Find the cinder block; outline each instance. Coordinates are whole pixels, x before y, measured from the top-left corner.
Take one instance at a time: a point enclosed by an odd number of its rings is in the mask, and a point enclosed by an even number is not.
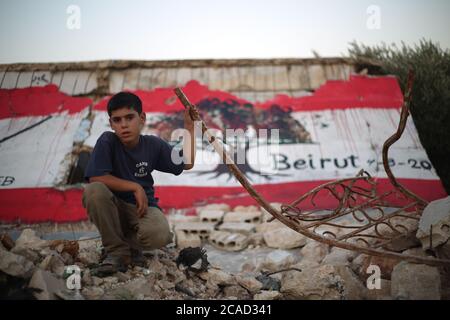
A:
[[[180,223],[199,222],[200,220],[201,219],[197,216],[187,216],[179,214],[172,214],[174,215],[169,215],[168,214],[167,219],[172,230],[174,230],[176,225],[180,224]]]
[[[243,235],[239,233],[233,233],[225,231],[213,231],[210,235],[209,242],[216,248],[228,251],[238,251],[242,250],[246,248],[248,244],[248,237]]]
[[[237,222],[256,223],[261,223],[262,218],[262,214],[261,211],[234,211],[232,212],[227,212],[224,216],[223,221],[226,222]]]
[[[187,233],[183,231],[175,231],[177,247],[180,248],[195,247],[199,247],[203,244],[202,243],[200,236],[196,234],[188,233]]]
[[[221,210],[202,210],[199,215],[200,220],[201,222],[214,223],[216,224],[222,221],[225,211]]]
[[[214,210],[212,211],[218,210],[226,212],[231,211],[230,206],[227,204],[222,203],[219,203],[215,204],[209,204],[205,206],[199,207],[197,208],[197,212],[198,214],[205,210]]]
[[[181,223],[176,225],[175,227],[175,231],[182,231],[186,233],[187,234],[193,234],[197,235],[202,239],[206,239],[210,236],[209,235],[214,229],[215,224],[213,223],[191,222],[187,222],[185,223]]]
[[[225,222],[218,227],[218,229],[222,231],[226,231],[234,233],[240,233],[244,235],[249,235],[255,231],[255,224],[243,222]]]

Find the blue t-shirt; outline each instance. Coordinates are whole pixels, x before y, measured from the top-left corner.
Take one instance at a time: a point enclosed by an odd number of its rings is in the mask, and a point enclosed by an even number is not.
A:
[[[167,142],[156,136],[150,135],[140,135],[138,144],[133,148],[129,149],[125,147],[116,135],[112,132],[106,130],[98,139],[89,160],[84,177],[85,181],[89,182],[88,178],[110,174],[118,178],[138,183],[142,186],[148,198],[148,205],[158,207],[158,198],[155,198],[153,185],[154,181],[151,174],[152,170],[156,170],[177,175],[181,174],[184,168],[184,164],[182,160],[182,150],[178,151],[174,150]],[[133,192],[123,192],[111,191],[118,197],[128,203],[137,204]],[[173,162],[171,155],[173,150],[176,156]]]

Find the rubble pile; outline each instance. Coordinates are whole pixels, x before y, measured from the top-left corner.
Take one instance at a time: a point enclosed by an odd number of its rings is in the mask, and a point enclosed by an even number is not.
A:
[[[449,269],[365,255],[316,242],[290,229],[277,220],[269,222],[270,214],[254,206],[239,206],[231,210],[226,204],[213,204],[198,209],[197,216],[169,215],[168,219],[175,236],[176,246],[170,246],[144,253],[146,259],[144,267],[133,267],[124,272],[119,272],[107,277],[98,277],[92,271],[94,266],[100,262],[102,250],[100,239],[81,239],[77,241],[57,240],[43,240],[31,229],[25,229],[14,242],[6,233],[1,238],[0,255],[0,294],[2,299],[210,299],[249,299],[262,300],[285,299],[450,299]],[[402,244],[401,252],[417,255],[430,255],[442,257],[450,252],[448,247],[450,207],[450,197],[430,204],[425,210],[419,225],[416,240]],[[223,266],[209,261],[207,269],[201,268],[194,272],[180,268],[180,253],[184,248],[208,246],[224,254],[242,255],[263,248],[269,251],[258,264],[243,263],[238,272],[227,272]]]

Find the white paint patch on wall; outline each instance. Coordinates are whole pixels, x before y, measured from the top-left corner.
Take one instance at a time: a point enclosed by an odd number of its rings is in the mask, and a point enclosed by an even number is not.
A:
[[[82,119],[88,114],[87,108],[81,112],[71,115],[66,112],[52,114],[52,118],[35,127],[5,141],[0,144],[0,177],[0,188],[50,187],[63,183],[64,178],[70,170],[70,163],[74,137]],[[48,116],[35,116],[31,117],[9,118],[0,120],[0,134],[2,138],[15,133],[47,117]]]

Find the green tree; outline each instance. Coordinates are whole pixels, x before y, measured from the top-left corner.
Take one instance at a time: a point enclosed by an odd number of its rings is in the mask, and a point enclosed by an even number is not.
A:
[[[447,192],[450,193],[450,51],[441,49],[439,44],[424,39],[414,46],[407,46],[402,41],[401,46],[383,44],[371,47],[355,42],[350,44],[349,53],[351,58],[355,60],[359,69],[367,68],[370,74],[388,74],[397,76],[403,91],[407,81],[408,70],[412,69],[415,75],[415,79],[412,91],[412,100],[410,108],[412,118],[418,131],[419,137],[429,157]]]

